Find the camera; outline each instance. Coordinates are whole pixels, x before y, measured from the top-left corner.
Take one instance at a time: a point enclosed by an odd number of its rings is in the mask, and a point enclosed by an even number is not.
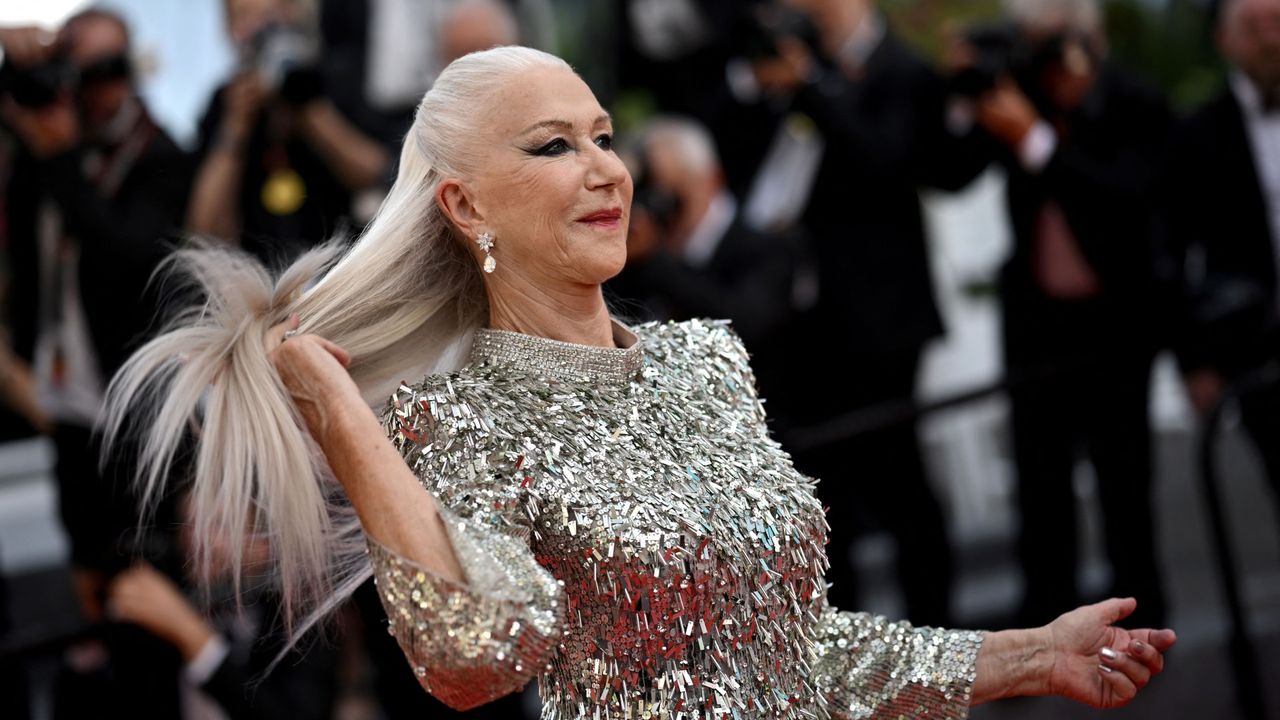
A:
[[[1020,26],[1012,22],[999,22],[990,24],[974,26],[965,33],[965,42],[974,50],[976,57],[974,64],[958,73],[952,78],[953,90],[960,95],[977,97],[994,88],[1000,77],[1005,76],[1012,78],[1033,101],[1044,97],[1043,78],[1046,69],[1057,66],[1078,70],[1081,64],[1095,64],[1098,60],[1095,47],[1088,34],[1078,30],[1066,30],[1033,40],[1029,38]]]
[[[53,104],[62,96],[75,88],[78,83],[78,73],[74,65],[65,56],[57,55],[40,64],[32,66],[19,66],[7,58],[0,67],[0,96],[10,96],[18,106],[30,109],[39,109]]]
[[[743,3],[742,11],[738,18],[736,32],[732,33],[735,43],[735,54],[750,61],[757,61],[778,57],[780,43],[787,38],[795,38],[806,44],[815,55],[820,55],[819,33],[817,28],[807,14],[779,2],[766,0],[761,2]]]
[[[20,66],[6,60],[0,67],[0,96],[9,96],[20,106],[30,109],[44,108],[54,104],[62,96],[74,93],[81,88],[96,83],[129,78],[132,72],[132,67],[128,57],[123,54],[109,56],[95,61],[79,69],[64,55],[58,54],[38,65],[30,66]]]
[[[245,67],[256,72],[269,92],[277,93],[290,102],[301,104],[321,94],[320,74],[316,68],[319,57],[319,46],[317,38],[303,26],[283,23],[269,23],[256,33],[250,41],[243,63]]]
[[[644,148],[637,155],[634,161],[633,178],[633,208],[648,214],[659,229],[665,233],[670,231],[681,211],[681,200],[677,195],[654,184],[652,180]]]

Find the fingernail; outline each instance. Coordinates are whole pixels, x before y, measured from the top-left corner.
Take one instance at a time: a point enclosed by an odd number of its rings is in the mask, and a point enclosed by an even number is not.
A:
[[[1107,647],[1103,647],[1100,652],[1100,655],[1107,660],[1114,661],[1118,659],[1118,655],[1114,649]]]
[[[1129,649],[1130,654],[1136,656],[1140,655],[1145,649],[1143,644],[1138,641],[1134,641],[1131,645]]]
[[[1099,669],[1106,674],[1110,674],[1114,672],[1113,669],[1105,665],[1098,665]]]

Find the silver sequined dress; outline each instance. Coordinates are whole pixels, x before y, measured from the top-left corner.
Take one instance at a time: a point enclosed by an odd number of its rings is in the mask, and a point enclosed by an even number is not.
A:
[[[537,676],[545,720],[623,719],[705,720],[771,718],[966,718],[981,634],[918,628],[827,606],[824,582],[826,523],[812,486],[768,434],[746,352],[725,324],[694,321],[637,327],[638,340],[619,324],[614,330],[625,349],[588,348],[504,331],[480,330],[465,369],[398,389],[384,417],[385,427],[422,483],[440,501],[444,523],[467,576],[464,584],[445,581],[370,539],[371,560],[392,631],[426,689],[453,707],[469,708],[518,689]]]

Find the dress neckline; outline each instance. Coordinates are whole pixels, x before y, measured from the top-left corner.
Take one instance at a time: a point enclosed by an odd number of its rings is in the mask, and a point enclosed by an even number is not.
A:
[[[616,320],[612,320],[613,338],[618,347],[610,348],[572,343],[506,330],[483,328],[476,330],[471,351],[471,363],[478,366],[499,364],[517,369],[535,376],[562,380],[620,384],[631,382],[643,365],[643,341],[631,329]]]

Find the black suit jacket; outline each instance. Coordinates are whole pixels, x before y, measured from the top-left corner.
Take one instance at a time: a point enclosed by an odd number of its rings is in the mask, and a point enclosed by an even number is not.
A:
[[[1233,374],[1256,362],[1265,351],[1266,325],[1275,322],[1277,285],[1275,238],[1269,219],[1243,112],[1233,92],[1226,90],[1179,125],[1171,145],[1163,228],[1174,253],[1183,260],[1184,294],[1177,346],[1180,360],[1187,370],[1208,366]]]
[[[752,362],[762,393],[770,398],[790,392],[781,381],[794,346],[787,342],[797,316],[792,304],[793,287],[806,253],[800,237],[793,233],[755,231],[737,218],[726,232],[706,266],[694,268],[681,259],[662,252],[626,268],[623,273],[609,284],[610,295],[620,301],[619,309],[623,315],[642,315],[644,319],[684,319],[696,318],[729,319],[753,357]]]
[[[11,325],[18,354],[31,359],[36,338],[39,302],[38,211],[45,199],[53,200],[67,230],[78,242],[80,292],[94,349],[104,380],[111,377],[157,320],[157,298],[147,290],[154,269],[168,253],[182,221],[191,176],[189,161],[169,137],[147,120],[152,137],[113,195],[105,198],[83,172],[83,153],[79,148],[40,162],[25,152],[17,158],[6,204],[8,214],[12,276]]]
[[[1101,282],[1102,301],[1113,311],[1107,315],[1113,322],[1138,333],[1152,319],[1154,291],[1154,231],[1158,184],[1173,119],[1162,96],[1108,65],[1082,107],[1062,121],[1066,128],[1050,161],[1040,173],[1027,173],[1015,158],[1006,157],[1009,170],[1008,196],[1015,241],[1014,251],[1003,272],[1003,299],[1009,307],[1028,306],[1043,298],[1034,278],[1032,260],[1037,216],[1047,199],[1059,203],[1080,249]]]
[[[987,140],[973,131],[962,137],[952,135],[946,126],[947,93],[942,79],[894,37],[889,34],[872,54],[857,79],[835,69],[797,95],[794,106],[815,120],[827,145],[803,223],[813,240],[819,276],[821,309],[833,328],[859,353],[892,354],[914,351],[943,330],[934,295],[918,189],[923,186],[952,190],[965,186],[988,164]]]

